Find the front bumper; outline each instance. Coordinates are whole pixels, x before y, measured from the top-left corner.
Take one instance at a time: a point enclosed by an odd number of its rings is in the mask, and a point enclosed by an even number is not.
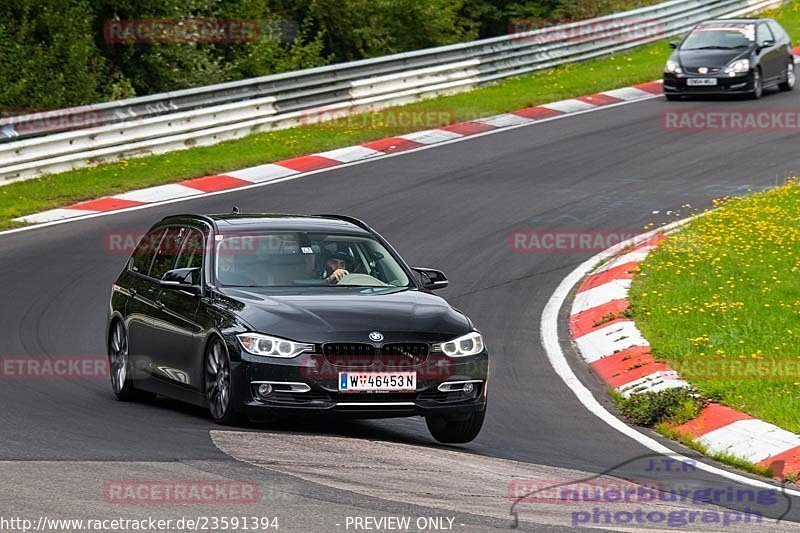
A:
[[[754,79],[753,71],[732,77],[720,74],[710,74],[706,75],[682,73],[683,74],[667,73],[663,73],[663,87],[665,94],[686,95],[721,95],[746,94],[753,91]],[[686,80],[699,78],[713,78],[717,80],[717,84],[713,86],[689,86]]]
[[[485,350],[476,356],[456,358],[433,354],[422,364],[407,367],[385,368],[355,368],[332,365],[321,355],[302,355],[296,358],[283,360],[258,358],[244,353],[241,361],[232,363],[232,377],[236,381],[240,404],[246,416],[256,419],[302,414],[332,414],[355,418],[379,418],[439,415],[454,419],[465,418],[477,411],[485,411],[488,385],[488,354]],[[416,390],[412,392],[339,392],[339,372],[367,372],[392,370],[417,372]],[[472,382],[472,391],[441,391],[440,384],[447,382],[466,382]],[[258,382],[269,382],[275,384],[272,394],[264,398],[257,394]]]

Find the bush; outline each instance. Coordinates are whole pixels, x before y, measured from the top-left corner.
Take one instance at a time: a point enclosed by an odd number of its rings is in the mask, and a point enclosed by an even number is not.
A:
[[[338,61],[347,61],[461,42],[477,38],[478,33],[470,28],[471,24],[461,16],[462,0],[313,0],[310,5],[310,13],[326,40],[326,46]]]
[[[0,2],[0,107],[9,114],[19,114],[24,108],[35,109],[66,107],[70,105],[91,103],[97,100],[100,93],[105,62],[96,49],[92,35],[93,16],[89,3],[83,0],[28,0],[24,2]]]
[[[706,405],[707,401],[701,398],[691,388],[673,388],[655,392],[648,392],[640,394],[635,394],[627,398],[620,396],[615,397],[616,403],[622,414],[634,424],[647,427],[652,427],[662,423],[679,424],[692,419],[699,415],[701,409]]]

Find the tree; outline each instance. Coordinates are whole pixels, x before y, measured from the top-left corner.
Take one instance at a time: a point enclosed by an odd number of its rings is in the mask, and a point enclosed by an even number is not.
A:
[[[104,60],[97,52],[92,35],[92,12],[86,0],[27,0],[26,2],[0,3],[0,104],[7,112],[27,108],[37,109],[66,107],[71,105],[92,103],[97,100],[103,80]]]
[[[346,61],[454,43],[474,38],[478,34],[459,14],[463,0],[313,0],[310,5],[311,15],[324,35],[327,47],[338,61]]]

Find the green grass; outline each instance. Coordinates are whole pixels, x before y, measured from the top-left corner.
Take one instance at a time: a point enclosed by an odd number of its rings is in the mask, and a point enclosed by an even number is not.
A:
[[[707,402],[697,396],[696,392],[688,388],[672,388],[661,391],[638,393],[625,397],[615,391],[612,396],[619,410],[628,420],[637,425],[648,427],[653,427],[663,424],[678,425],[697,417]]]
[[[793,182],[781,187],[747,197],[720,201],[717,209],[694,221],[680,232],[666,238],[663,245],[646,259],[632,285],[631,296],[633,315],[644,335],[650,342],[656,357],[669,362],[705,396],[794,432],[800,431],[800,184]]]
[[[548,102],[658,79],[669,51],[664,42],[636,48],[630,52],[578,64],[573,64],[509,80],[464,93],[427,100],[393,110],[442,113],[447,119],[438,123],[403,127],[389,123],[376,123],[361,114],[348,121],[309,125],[257,134],[239,140],[161,155],[138,158],[76,170],[0,187],[0,228],[16,227],[13,218],[109,194],[234,170],[310,153],[346,146],[384,137],[505,112]],[[796,0],[771,15],[780,19],[793,37],[800,37],[800,1]],[[351,125],[367,123],[369,127],[357,127]],[[381,116],[391,117],[385,110]]]

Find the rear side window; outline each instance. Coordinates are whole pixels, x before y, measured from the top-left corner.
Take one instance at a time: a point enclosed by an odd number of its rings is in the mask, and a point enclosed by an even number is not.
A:
[[[183,240],[188,232],[188,228],[173,227],[169,227],[162,238],[154,258],[150,273],[150,277],[160,280],[166,272],[172,269],[181,246]]]
[[[175,269],[188,268],[201,268],[203,264],[204,246],[204,235],[200,230],[192,228],[188,230],[188,234],[184,240],[174,266]],[[194,283],[200,283],[199,274],[191,281]]]
[[[770,40],[774,41],[775,39],[772,33],[767,25],[762,23],[757,26],[757,43],[760,44],[766,41]]]
[[[773,21],[768,21],[768,25],[776,39],[783,40],[788,39],[788,36],[783,29],[777,22]]]
[[[132,257],[130,264],[130,270],[148,276],[151,265],[159,244],[164,234],[165,229],[161,228],[160,229],[148,231],[141,239]]]

